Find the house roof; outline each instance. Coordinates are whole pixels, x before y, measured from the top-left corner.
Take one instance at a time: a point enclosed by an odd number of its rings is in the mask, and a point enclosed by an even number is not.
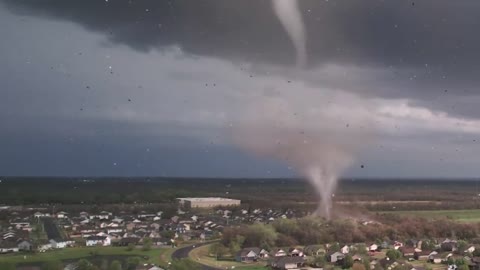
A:
[[[86,238],[87,240],[88,242],[88,240],[93,241],[102,241],[106,239],[108,237],[104,236],[98,236],[94,235],[96,236],[91,236]]]
[[[276,259],[276,263],[279,264],[297,263],[301,263],[305,262],[305,259],[303,257],[295,256],[291,257],[287,256],[289,257],[280,257]]]

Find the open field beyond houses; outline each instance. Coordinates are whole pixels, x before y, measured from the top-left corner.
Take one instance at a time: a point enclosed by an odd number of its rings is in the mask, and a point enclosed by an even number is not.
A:
[[[382,211],[378,212],[379,214],[388,213],[401,215],[416,216],[426,218],[436,219],[441,218],[446,218],[461,222],[467,222],[469,223],[480,222],[480,209],[470,209],[466,210],[434,210],[402,211]]]

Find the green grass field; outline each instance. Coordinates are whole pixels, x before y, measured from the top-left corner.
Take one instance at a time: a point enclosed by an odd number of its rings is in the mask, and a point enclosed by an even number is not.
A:
[[[4,255],[0,255],[0,261],[4,262],[21,263],[39,263],[51,260],[66,260],[83,258],[91,256],[91,252],[96,252],[100,256],[138,256],[142,257],[147,256],[149,257],[148,262],[160,265],[166,265],[167,262],[171,260],[171,255],[174,249],[170,248],[166,248],[152,249],[148,251],[143,251],[139,249],[136,249],[132,251],[127,251],[126,247],[77,247],[75,248],[69,248],[58,250],[49,251],[44,253],[28,254],[21,253]]]
[[[206,265],[214,267],[223,268],[228,268],[235,267],[235,269],[255,270],[268,269],[263,266],[267,263],[265,262],[258,262],[250,264],[240,263],[242,262],[218,260],[218,261],[214,258],[208,255],[208,251],[211,245],[206,245],[192,250],[189,255],[190,259],[196,262]]]
[[[410,211],[382,211],[376,213],[387,213],[403,215],[416,216],[433,219],[440,218],[449,218],[456,221],[461,222],[473,223],[480,222],[480,209],[471,209],[467,210],[432,210]]]

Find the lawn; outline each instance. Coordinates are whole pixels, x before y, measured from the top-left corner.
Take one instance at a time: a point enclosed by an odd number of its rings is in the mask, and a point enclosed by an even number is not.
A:
[[[241,269],[256,270],[265,269],[266,262],[261,261],[259,262],[248,264],[238,262],[230,260],[221,260],[217,261],[216,258],[212,257],[208,255],[208,251],[211,245],[206,245],[192,250],[189,255],[190,259],[196,262],[202,263],[202,264],[214,267],[223,268],[231,268],[232,266],[236,269]]]
[[[439,218],[444,218],[446,217],[459,222],[464,222],[471,223],[480,222],[480,209],[470,209],[468,210],[432,210],[410,211],[382,211],[376,213],[387,213],[403,215],[417,216],[434,219]]]
[[[0,261],[4,262],[23,263],[35,263],[44,262],[50,260],[66,260],[83,258],[91,256],[92,252],[96,252],[99,256],[137,256],[142,257],[147,256],[149,257],[148,262],[160,265],[165,265],[170,259],[174,249],[172,248],[154,248],[148,251],[143,251],[138,248],[132,251],[127,251],[126,247],[77,247],[75,248],[69,248],[58,250],[49,251],[44,253],[37,253],[33,254],[21,253],[5,255],[0,255]]]

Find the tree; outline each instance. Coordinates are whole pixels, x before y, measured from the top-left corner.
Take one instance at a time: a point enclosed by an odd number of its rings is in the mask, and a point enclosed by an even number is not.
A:
[[[456,264],[454,265],[461,266],[459,265],[464,265],[465,264],[465,260],[462,258],[458,258],[460,259],[456,259],[454,263]]]
[[[161,234],[162,237],[171,239],[174,238],[175,234],[175,232],[173,231],[162,231]]]
[[[63,270],[64,268],[63,263],[62,265],[61,261],[54,260],[52,261],[48,261],[43,264],[42,269],[43,270]],[[3,269],[2,267],[1,269]]]
[[[139,265],[141,261],[139,257],[128,257],[127,260],[127,269],[129,270],[133,270]]]
[[[355,253],[357,253],[361,255],[366,255],[368,253],[368,249],[365,244],[357,244],[355,247]]]
[[[133,243],[129,243],[127,247],[127,251],[133,251],[135,249],[135,245]]]
[[[274,228],[270,225],[256,224],[252,224],[254,225],[248,226],[244,236],[245,238],[245,245],[250,246],[255,246],[267,249],[270,249],[275,246],[275,242],[277,238],[277,233]]]
[[[386,255],[389,259],[394,260],[398,259],[403,255],[400,252],[400,251],[393,249],[389,249],[386,253]]]
[[[431,250],[435,249],[435,245],[433,241],[429,240],[425,240],[421,242],[423,243],[422,244],[421,246],[422,250]]]
[[[91,270],[92,266],[92,265],[88,260],[82,259],[80,260],[79,260],[77,264],[77,269],[75,270]]]
[[[335,244],[331,244],[328,248],[328,251],[331,252],[335,252],[339,251],[341,247],[340,246],[338,243],[333,243]]]
[[[112,261],[110,265],[109,270],[122,270],[122,266],[120,262],[117,260],[113,260],[115,261]]]
[[[361,263],[354,263],[352,267],[352,270],[367,270],[363,264]]]
[[[365,269],[367,270],[371,270],[371,268],[370,261],[368,257],[364,257],[363,259],[362,257],[362,262],[363,264]]]
[[[346,255],[343,261],[343,269],[349,269],[353,266],[354,262],[354,261],[351,255],[347,254],[349,255]]]
[[[169,269],[174,270],[199,270],[201,269],[199,265],[196,263],[188,259],[179,259],[181,260],[176,260],[172,261],[172,262]]]
[[[469,270],[469,269],[468,265],[464,264],[459,266],[458,266],[457,270]]]
[[[326,261],[324,256],[314,256],[316,257],[311,256],[310,259],[309,264],[313,267],[323,267],[325,265]]]
[[[452,257],[451,255],[449,258],[448,256],[447,263],[449,265],[453,265],[455,262],[453,258]]]
[[[213,256],[218,260],[218,259],[223,257],[228,251],[226,247],[222,244],[217,242],[212,244],[211,243],[209,250],[209,254]],[[234,255],[233,253],[232,255]]]
[[[152,239],[147,237],[148,238],[144,238],[143,243],[142,250],[145,251],[149,251],[151,249],[152,245]]]
[[[467,248],[467,242],[466,242],[462,240],[461,240],[457,242],[457,249],[461,252],[465,251]]]
[[[16,270],[16,265],[14,263],[4,262],[0,262],[0,269],[5,270]]]

